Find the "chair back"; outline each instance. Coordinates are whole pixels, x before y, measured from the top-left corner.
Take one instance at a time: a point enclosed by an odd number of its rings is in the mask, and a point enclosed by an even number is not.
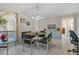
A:
[[[39,32],[45,33],[45,31],[41,31]]]
[[[26,38],[26,33],[28,32],[22,32],[22,38]]]
[[[31,33],[31,31],[27,31],[27,33]]]
[[[50,34],[49,33],[47,38],[49,42],[51,38],[52,40],[52,31]]]
[[[70,33],[70,37],[71,37],[73,41],[78,42],[78,38],[75,32],[71,30],[69,31]]]

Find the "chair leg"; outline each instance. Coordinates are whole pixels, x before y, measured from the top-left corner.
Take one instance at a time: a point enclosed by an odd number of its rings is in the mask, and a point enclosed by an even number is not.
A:
[[[23,52],[25,52],[24,47],[25,45],[23,41]]]
[[[48,54],[48,43],[47,45],[47,56]]]
[[[79,46],[78,45],[79,43],[77,43],[77,55],[79,55]]]

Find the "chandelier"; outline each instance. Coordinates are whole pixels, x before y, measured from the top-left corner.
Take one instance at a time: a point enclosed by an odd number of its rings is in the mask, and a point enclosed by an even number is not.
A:
[[[39,6],[36,6],[36,15],[34,16],[32,16],[33,22],[34,27],[33,28],[34,32],[38,32],[39,30],[39,22],[38,21],[44,18],[40,16],[39,11]]]
[[[39,6],[36,6],[36,16],[32,16],[32,19],[39,20],[44,18],[40,16],[39,11]]]

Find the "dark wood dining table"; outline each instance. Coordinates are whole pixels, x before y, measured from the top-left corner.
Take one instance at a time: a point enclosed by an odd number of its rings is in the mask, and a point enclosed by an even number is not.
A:
[[[24,40],[29,40],[30,41],[31,53],[32,55],[32,42],[35,40],[37,47],[38,45],[37,39],[38,40],[39,39],[39,35],[44,35],[46,33],[38,32],[26,32],[22,35],[24,35],[23,38],[24,36]],[[23,52],[24,50],[24,42],[23,44]]]
[[[35,36],[39,35],[37,36],[41,35],[44,35],[46,33],[38,32],[29,32],[31,33],[26,33],[26,35]]]

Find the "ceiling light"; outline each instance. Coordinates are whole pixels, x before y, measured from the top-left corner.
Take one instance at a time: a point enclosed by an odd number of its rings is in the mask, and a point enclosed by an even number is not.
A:
[[[39,6],[36,6],[36,16],[32,16],[32,19],[37,20],[43,19],[44,18],[40,16],[39,11]]]

